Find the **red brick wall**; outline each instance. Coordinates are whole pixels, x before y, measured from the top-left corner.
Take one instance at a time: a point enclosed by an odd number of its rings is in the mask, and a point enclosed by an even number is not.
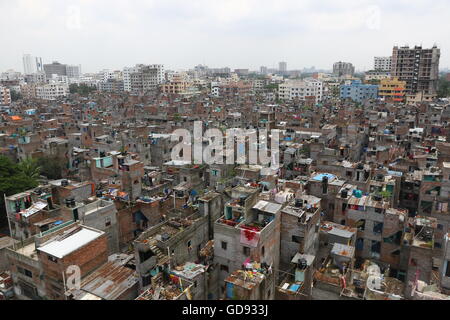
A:
[[[93,241],[88,244],[56,262],[54,262],[48,259],[47,254],[39,252],[39,258],[45,275],[47,292],[50,299],[65,299],[62,291],[55,291],[54,286],[55,283],[63,287],[63,280],[62,273],[69,265],[76,265],[80,267],[81,277],[83,277],[96,269],[106,262],[108,257],[107,250],[107,239],[105,234],[99,238]]]

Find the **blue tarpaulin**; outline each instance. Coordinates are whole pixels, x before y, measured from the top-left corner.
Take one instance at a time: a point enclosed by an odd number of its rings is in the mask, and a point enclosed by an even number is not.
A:
[[[227,294],[227,298],[232,299],[234,298],[234,285],[231,283],[227,283],[226,294]]]

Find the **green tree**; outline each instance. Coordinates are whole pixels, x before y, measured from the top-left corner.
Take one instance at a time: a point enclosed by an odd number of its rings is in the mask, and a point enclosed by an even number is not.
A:
[[[4,195],[8,196],[28,190],[37,187],[39,174],[36,175],[37,168],[33,162],[34,161],[25,160],[24,162],[17,164],[12,161],[8,157],[0,156],[0,213],[0,227],[5,227],[7,223],[5,211]]]
[[[16,90],[11,90],[11,100],[14,102],[19,100],[22,99],[22,95],[18,92],[14,91]]]
[[[21,172],[32,179],[38,180],[41,172],[41,168],[38,164],[37,160],[32,158],[28,158],[19,163],[18,167]]]
[[[441,98],[445,98],[450,97],[450,81],[448,81],[444,78],[442,78],[439,80],[438,89],[438,97]]]
[[[57,157],[53,156],[44,156],[46,157],[39,158],[37,162],[37,163],[40,168],[40,173],[44,176],[51,180],[61,179],[64,166],[64,165],[61,160]]]
[[[71,84],[69,87],[71,95],[72,94],[78,94],[82,96],[87,96],[91,93],[97,90],[95,89],[97,88],[89,86],[85,84]]]
[[[265,89],[269,90],[274,91],[278,90],[278,84],[269,84],[265,86]]]

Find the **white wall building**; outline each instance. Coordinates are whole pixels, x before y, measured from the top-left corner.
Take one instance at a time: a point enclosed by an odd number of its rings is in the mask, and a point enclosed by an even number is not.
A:
[[[220,83],[218,82],[211,82],[211,95],[216,96],[214,97],[219,97],[220,95]]]
[[[24,54],[23,57],[23,61],[24,73],[25,75],[30,74],[38,73],[39,72],[43,72],[43,67],[42,58],[38,57],[35,57],[29,54]]]
[[[130,68],[124,68],[123,73],[124,91],[132,92],[144,92],[153,89],[157,88],[158,85],[165,82],[165,74],[164,65],[160,64],[146,65],[140,64]]]
[[[51,84],[40,85],[36,87],[36,96],[38,99],[49,100],[57,100],[58,98],[65,97],[70,93],[68,84],[55,83],[51,83]]]
[[[388,56],[390,57],[375,57],[374,60],[374,70],[381,71],[386,71],[390,72],[391,71],[392,63],[392,57]]]
[[[390,72],[388,71],[377,70],[373,70],[365,73],[364,78],[365,81],[369,81],[374,80],[379,81],[381,80],[390,78]]]
[[[279,85],[278,91],[279,99],[284,100],[292,100],[297,98],[301,100],[305,100],[305,97],[312,96],[316,96],[316,102],[322,101],[323,97],[323,84],[321,81],[314,79],[305,79],[303,80],[289,80]]]

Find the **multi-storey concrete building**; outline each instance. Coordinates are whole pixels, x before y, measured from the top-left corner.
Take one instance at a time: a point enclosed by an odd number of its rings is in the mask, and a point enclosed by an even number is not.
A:
[[[69,93],[69,86],[66,84],[51,83],[53,84],[48,84],[40,85],[36,86],[36,96],[38,99],[47,100],[56,100],[60,98],[66,97]]]
[[[156,90],[160,84],[161,84],[165,81],[165,77],[164,66],[156,64],[152,65],[145,65],[141,64],[131,68],[125,68],[123,72],[124,90],[130,92],[137,93],[141,93]]]
[[[376,85],[362,84],[360,80],[356,80],[351,82],[351,84],[347,85],[342,85],[340,88],[340,97],[343,99],[350,99],[356,102],[362,102],[366,100],[373,99],[378,99],[378,86]]]
[[[391,73],[393,77],[397,77],[402,81],[406,81],[406,87],[407,95],[413,97],[414,100],[420,94],[421,100],[428,101],[433,99],[436,97],[439,74],[440,49],[435,46],[430,49],[423,49],[420,45],[413,48],[405,47],[400,47],[395,46],[393,49],[392,64],[392,69]]]
[[[53,74],[55,74],[59,76],[67,76],[67,65],[59,63],[60,62],[55,61],[51,64],[44,64],[44,70],[47,77],[47,78],[51,78]]]
[[[355,71],[353,64],[345,62],[335,62],[333,66],[333,74],[339,77],[349,75],[349,76],[353,76]]]
[[[392,67],[392,57],[388,56],[390,57],[375,57],[374,60],[374,70],[390,72]]]
[[[386,101],[395,102],[404,102],[406,94],[406,81],[401,81],[395,77],[391,79],[385,79],[381,80],[379,85],[378,94],[380,98]]]
[[[307,79],[303,80],[289,80],[279,85],[278,91],[279,99],[284,100],[295,100],[293,99],[305,100],[310,97],[314,98],[316,103],[322,101],[323,95],[323,83],[315,79]]]
[[[11,96],[10,89],[9,89],[5,87],[0,86],[0,105],[10,105],[11,103]]]

